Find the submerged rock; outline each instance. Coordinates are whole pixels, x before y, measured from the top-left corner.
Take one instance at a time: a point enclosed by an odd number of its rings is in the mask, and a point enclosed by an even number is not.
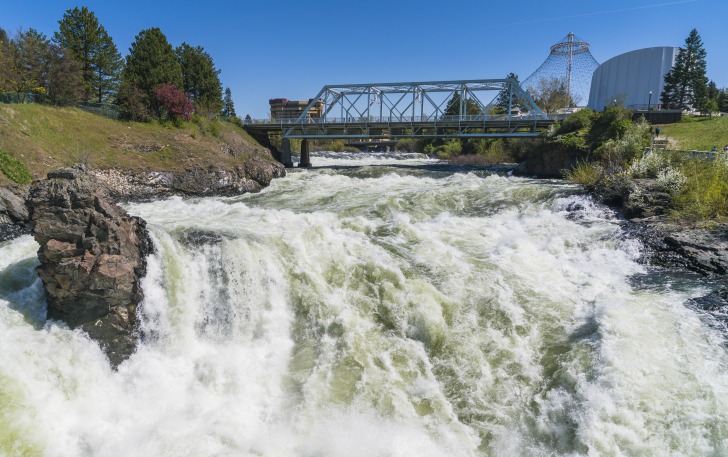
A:
[[[706,311],[714,312],[719,311],[725,312],[728,311],[728,287],[724,286],[716,290],[705,296],[688,300],[688,304],[698,307]]]
[[[32,185],[27,203],[31,213],[32,234],[40,246],[38,256],[41,263],[37,271],[44,285],[48,302],[48,317],[66,322],[71,328],[83,328],[93,340],[97,340],[115,367],[132,354],[136,346],[136,308],[143,298],[140,282],[146,271],[145,257],[153,248],[144,220],[129,215],[110,200],[103,187],[80,166],[49,172],[47,180],[37,181]]]

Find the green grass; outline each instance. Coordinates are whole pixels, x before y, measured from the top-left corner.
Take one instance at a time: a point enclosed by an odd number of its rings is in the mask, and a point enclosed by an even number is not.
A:
[[[205,119],[200,123],[185,122],[181,128],[162,125],[157,122],[143,123],[118,121],[74,108],[62,108],[33,104],[0,104],[0,149],[27,167],[33,177],[42,178],[48,171],[80,162],[99,169],[118,168],[139,171],[180,171],[195,165],[205,167],[209,165],[232,166],[240,164],[263,149],[258,143],[239,127],[227,122],[218,122],[214,125]],[[10,180],[0,173],[0,185],[9,184]],[[265,160],[273,160],[269,154],[260,154]],[[233,149],[239,154],[235,158],[228,150]]]
[[[563,173],[566,180],[578,184],[589,187],[590,186],[594,186],[598,181],[602,174],[602,169],[600,165],[595,162],[579,161],[572,169],[564,170]]]
[[[688,160],[680,164],[680,170],[687,178],[686,182],[681,191],[675,198],[676,216],[683,219],[698,220],[723,220],[728,218],[728,165],[720,160],[709,162],[697,160]]]
[[[683,150],[697,150],[708,151],[715,146],[721,151],[728,142],[728,117],[713,117],[683,116],[683,120],[680,123],[660,125],[662,130],[661,137],[666,137],[675,142],[673,148]]]
[[[0,171],[8,178],[14,182],[21,185],[28,184],[32,181],[32,177],[30,171],[24,164],[0,149]]]

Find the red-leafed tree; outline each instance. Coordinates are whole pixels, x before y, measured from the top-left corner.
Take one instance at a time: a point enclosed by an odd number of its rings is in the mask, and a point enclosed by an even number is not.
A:
[[[185,94],[174,85],[170,84],[166,84],[156,88],[154,92],[160,112],[160,117],[166,117],[172,120],[177,118],[181,118],[188,121],[194,110],[194,105]]]

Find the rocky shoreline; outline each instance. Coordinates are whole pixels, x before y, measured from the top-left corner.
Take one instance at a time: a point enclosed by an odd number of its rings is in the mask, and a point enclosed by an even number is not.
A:
[[[126,170],[88,170],[79,165],[49,173],[48,179],[34,182],[30,189],[16,187],[0,189],[0,242],[31,232],[40,245],[38,273],[44,284],[49,304],[49,318],[61,320],[73,328],[81,327],[104,349],[112,365],[116,366],[134,352],[137,338],[135,312],[143,297],[139,283],[145,274],[146,258],[153,248],[143,220],[128,215],[116,203],[124,201],[157,200],[175,195],[192,196],[214,196],[258,192],[275,178],[285,176],[285,169],[280,164],[254,159],[234,168],[210,167],[193,167],[181,172],[134,172]],[[621,193],[607,195],[591,189],[592,197],[612,207],[626,219],[622,226],[624,236],[639,240],[644,248],[640,262],[664,268],[696,272],[710,278],[728,278],[728,224],[715,224],[710,227],[695,227],[670,221],[665,216],[664,198],[660,195],[651,196],[648,182],[640,192],[640,205],[630,201],[629,189]],[[693,299],[688,305],[722,316],[728,314],[728,295],[723,287],[707,296]]]
[[[227,196],[258,192],[269,185],[273,179],[285,176],[285,168],[279,163],[253,158],[241,165],[231,168],[217,166],[199,167],[191,167],[182,172],[164,171],[137,172],[128,170],[110,169],[89,171],[97,180],[108,189],[109,195],[116,201],[144,201],[161,199],[176,195],[201,197],[208,196]]]
[[[272,179],[285,176],[285,168],[277,163],[254,158],[232,168],[214,166],[189,168],[183,172],[134,172],[126,170],[88,170],[80,164],[50,172],[46,179],[35,181],[29,188],[17,187],[0,188],[0,242],[31,233],[40,246],[38,253],[40,264],[36,269],[43,283],[48,303],[48,318],[65,322],[70,328],[81,328],[100,345],[114,368],[134,352],[139,337],[136,319],[136,309],[144,299],[140,283],[146,272],[146,258],[154,249],[143,219],[127,214],[117,203],[124,201],[157,200],[175,195],[190,196],[216,196],[258,192],[271,183]]]

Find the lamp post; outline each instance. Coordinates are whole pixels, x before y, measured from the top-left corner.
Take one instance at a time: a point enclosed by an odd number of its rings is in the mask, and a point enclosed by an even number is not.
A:
[[[651,105],[651,100],[652,92],[650,89],[649,93],[648,104],[648,109],[647,111],[649,112]]]

